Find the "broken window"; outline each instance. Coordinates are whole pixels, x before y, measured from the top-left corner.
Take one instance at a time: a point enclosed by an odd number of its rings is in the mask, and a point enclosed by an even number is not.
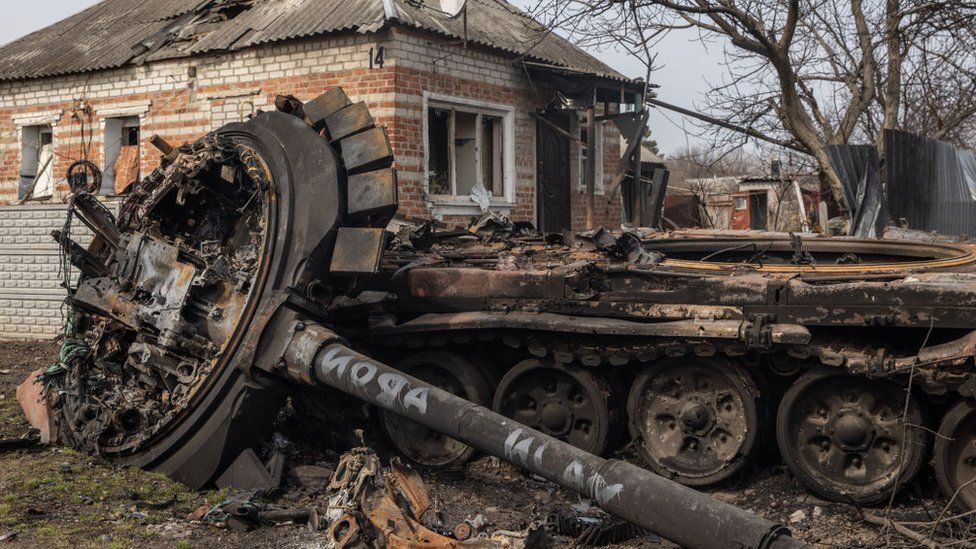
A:
[[[427,110],[426,144],[428,193],[437,196],[471,196],[480,185],[495,197],[505,197],[507,164],[511,160],[506,157],[507,137],[506,127],[509,121],[504,114],[466,105],[450,105],[432,104]]]
[[[39,126],[24,126],[21,131],[21,157],[20,182],[18,195],[19,199],[32,198],[42,198],[52,196],[54,191],[54,169],[53,130],[49,124]]]
[[[102,187],[99,194],[108,195],[115,195],[124,194],[132,184],[139,179],[140,139],[140,125],[139,118],[135,116],[119,118],[109,118],[105,120],[104,153],[105,161],[104,165]]]
[[[492,196],[504,196],[504,172],[503,119],[499,117],[482,115],[482,143],[489,144],[482,148],[482,180],[485,187],[492,191]]]
[[[581,193],[586,191],[587,164],[588,156],[588,145],[589,141],[588,130],[585,120],[579,120],[579,133],[580,141],[579,145],[578,180],[579,178],[578,188]],[[604,190],[603,171],[603,133],[602,122],[598,122],[596,126],[596,141],[595,146],[597,162],[596,165],[595,190],[595,194],[603,194]]]
[[[452,189],[451,148],[450,144],[453,131],[453,111],[446,109],[431,108],[428,112],[428,159],[429,193],[440,195],[452,194]]]

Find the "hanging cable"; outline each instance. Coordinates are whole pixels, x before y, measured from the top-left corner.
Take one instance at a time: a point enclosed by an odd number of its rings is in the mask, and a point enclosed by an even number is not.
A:
[[[77,193],[83,192],[96,193],[101,187],[103,177],[102,172],[98,166],[92,162],[86,159],[80,159],[71,164],[67,171],[67,179],[72,192]]]

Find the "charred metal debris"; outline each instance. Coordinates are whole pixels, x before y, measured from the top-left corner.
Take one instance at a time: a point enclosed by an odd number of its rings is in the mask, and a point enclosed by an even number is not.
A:
[[[775,361],[810,360],[874,377],[902,376],[915,365],[916,382],[931,382],[930,391],[944,393],[968,379],[975,334],[963,334],[950,345],[929,345],[918,361],[917,346],[886,345],[886,350],[847,342],[837,332],[822,338],[813,327],[819,323],[860,328],[909,327],[927,331],[930,325],[964,330],[976,318],[958,309],[971,301],[976,259],[971,245],[951,243],[945,239],[925,243],[762,233],[686,231],[665,234],[643,229],[606,230],[546,235],[488,213],[465,230],[439,228],[432,222],[404,226],[392,239],[381,266],[391,282],[388,293],[365,292],[359,300],[345,299],[333,303],[333,314],[354,316],[368,308],[382,345],[417,347],[425,336],[441,347],[448,330],[452,339],[467,339],[458,330],[507,329],[521,332],[504,335],[506,346],[525,349],[538,358],[553,356],[557,363],[616,366],[666,357],[762,354]],[[419,300],[463,302],[468,311],[449,314],[418,314]],[[605,335],[585,344],[575,334]],[[560,341],[556,333],[564,333],[576,343]],[[677,337],[648,343],[647,337]],[[630,335],[644,340],[622,344]],[[380,320],[379,311],[392,317]],[[937,313],[931,305],[944,304]]]
[[[336,300],[330,313],[338,329],[381,357],[403,357],[395,364],[433,379],[447,370],[469,398],[539,430],[597,454],[609,452],[629,438],[653,471],[692,486],[713,484],[737,473],[773,433],[788,465],[810,490],[824,498],[872,504],[882,501],[921,468],[932,431],[958,438],[969,415],[976,331],[973,246],[937,238],[922,242],[758,233],[691,231],[665,234],[639,229],[548,235],[486,217],[465,231],[438,229],[429,224],[401,229],[384,256],[379,283],[356,299]],[[464,457],[463,450],[415,434],[408,440],[391,434],[394,444],[418,461],[434,464]],[[961,447],[939,437],[935,467],[949,496],[973,475],[958,464]],[[929,410],[951,408],[948,423],[895,429],[895,425],[924,425]],[[389,434],[402,430],[394,420],[387,420]],[[481,377],[491,389],[470,380]]]
[[[118,220],[89,193],[82,191],[72,196],[71,215],[99,237],[97,245],[86,251],[70,239],[71,218],[64,230],[53,235],[64,247],[67,260],[81,272],[82,280],[69,288],[70,313],[59,363],[43,375],[53,400],[62,440],[84,450],[111,455],[125,454],[155,435],[168,423],[168,419],[183,413],[215,367],[219,352],[232,334],[252,285],[266,240],[267,216],[265,195],[269,187],[268,175],[249,148],[213,134],[193,144],[170,152],[161,167],[140,184],[122,203]]]
[[[455,524],[446,522],[437,500],[431,497],[419,473],[395,457],[385,467],[373,450],[365,446],[357,446],[340,456],[335,469],[321,490],[315,490],[316,504],[290,510],[261,502],[267,491],[231,490],[226,500],[212,507],[203,507],[187,517],[214,527],[242,531],[288,523],[305,525],[309,530],[322,532],[328,546],[342,548],[367,547],[498,548],[523,549],[553,547],[570,540],[575,547],[593,547],[622,542],[649,534],[632,524],[619,520],[583,502],[572,509],[538,513],[511,529],[504,529],[490,523],[480,514]]]

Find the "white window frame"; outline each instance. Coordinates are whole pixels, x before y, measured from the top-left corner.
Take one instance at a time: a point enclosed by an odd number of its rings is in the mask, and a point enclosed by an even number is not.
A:
[[[603,158],[605,135],[605,121],[597,121],[595,127],[596,138],[595,147],[596,158],[598,159],[596,166],[595,188],[594,194],[599,195],[603,195],[605,191],[604,168],[604,162]],[[579,143],[577,158],[578,188],[578,192],[582,193],[586,193],[586,164],[584,156],[587,146]],[[580,113],[577,119],[578,125],[577,135],[581,135],[583,130],[587,128],[585,120],[585,113]]]
[[[121,154],[123,132],[128,128],[135,127],[140,131],[140,139],[142,128],[142,120],[135,116],[105,118],[102,123],[103,129],[103,180],[99,194],[105,196],[115,196],[115,166]],[[140,147],[140,157],[141,155],[141,142],[136,144]]]
[[[24,174],[25,168],[24,161],[26,156],[25,149],[28,145],[25,141],[25,130],[29,128],[49,128],[52,134],[52,152],[56,155],[58,137],[57,128],[64,114],[64,109],[56,109],[19,115],[15,115],[12,120],[16,128],[17,141],[17,147],[20,152],[20,158],[18,169],[17,187],[19,196],[21,181],[20,174]],[[57,184],[55,181],[52,190],[52,197],[58,195]],[[46,170],[53,170],[53,165],[49,165]]]
[[[114,196],[114,160],[110,166],[108,160],[112,155],[111,147],[116,136],[109,136],[109,130],[115,130],[117,124],[112,122],[132,118],[138,118],[138,125],[141,135],[146,125],[146,118],[151,106],[151,101],[137,102],[113,105],[99,108],[97,113],[100,124],[102,139],[103,177],[102,188],[98,190],[100,195],[107,196]],[[118,146],[114,151],[115,161],[118,156]],[[121,131],[121,126],[117,129]]]
[[[504,195],[491,197],[491,208],[508,213],[515,205],[515,106],[456,97],[428,92],[424,92],[422,99],[422,126],[424,154],[422,167],[424,191],[428,202],[436,215],[467,215],[480,213],[480,208],[469,196],[449,195],[434,195],[430,193],[430,183],[429,164],[430,160],[429,123],[429,108],[444,108],[460,110],[464,112],[501,118],[503,129],[502,171]],[[483,173],[481,147],[482,131],[477,131],[476,173],[480,184]]]
[[[57,191],[57,183],[53,173],[56,158],[54,136],[54,127],[49,124],[23,126],[19,128],[21,147],[18,186],[18,199],[26,199],[30,198],[43,199],[52,198]],[[49,149],[50,154],[46,160],[42,159],[43,145],[40,138],[44,134],[50,134],[51,141]],[[20,196],[20,189],[29,182],[31,186],[28,195]],[[24,177],[29,172],[35,172],[29,180]]]

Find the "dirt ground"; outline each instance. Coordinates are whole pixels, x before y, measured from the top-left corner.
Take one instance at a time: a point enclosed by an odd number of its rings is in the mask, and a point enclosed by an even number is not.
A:
[[[196,493],[157,474],[117,466],[58,446],[0,453],[0,541],[0,547],[175,547],[181,549],[195,547],[325,547],[325,535],[294,524],[240,533],[188,521],[187,514],[203,505],[217,505],[226,495],[218,491]],[[480,457],[459,471],[422,471],[443,525],[449,529],[461,521],[481,516],[487,530],[518,530],[555,512],[572,513],[586,506],[578,497],[547,482],[531,478],[492,457]],[[822,547],[913,546],[905,537],[864,522],[853,506],[822,501],[805,492],[772,453],[732,483],[710,491],[716,497],[789,526],[796,537]],[[0,343],[0,439],[22,436],[28,429],[15,398],[15,388],[32,370],[51,364],[57,347],[50,342]],[[291,464],[310,464],[333,468],[339,455],[286,411],[282,415],[277,440]],[[927,522],[938,516],[943,506],[929,468],[897,498],[890,515],[900,521]],[[323,496],[286,483],[269,503],[285,508],[324,506]],[[610,547],[670,547],[653,535],[647,534]],[[572,545],[570,538],[555,538],[555,546]]]

